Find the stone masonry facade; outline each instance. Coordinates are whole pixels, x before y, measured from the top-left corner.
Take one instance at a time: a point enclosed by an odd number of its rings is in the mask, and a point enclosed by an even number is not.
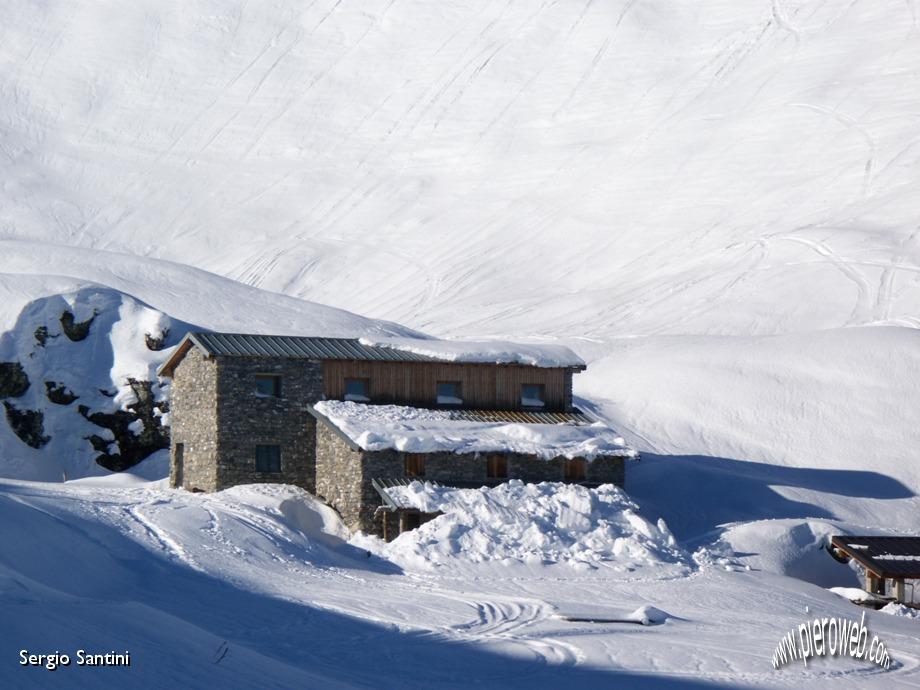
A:
[[[268,482],[294,484],[314,493],[315,489],[315,418],[308,412],[308,405],[322,399],[322,371],[319,363],[304,359],[264,358],[253,360],[238,358],[219,358],[218,397],[218,433],[219,443],[217,482],[220,489],[241,484]],[[281,457],[281,473],[263,473],[255,470],[256,445],[280,445]],[[281,397],[261,396],[256,391],[256,375],[280,376]]]
[[[209,491],[217,490],[218,425],[217,406],[217,361],[206,357],[197,351],[191,351],[177,366],[172,382],[170,395],[171,441],[170,486]],[[182,463],[177,463],[177,449],[182,447]]]
[[[293,484],[313,492],[315,488],[315,419],[308,411],[308,405],[322,398],[322,373],[320,364],[309,360],[280,358],[207,358],[192,349],[177,366],[172,383],[171,485],[194,490],[215,491],[241,484],[265,482]],[[256,445],[275,445],[280,447],[281,472],[259,472],[256,468]],[[259,395],[256,390],[256,376],[262,374],[280,376],[280,397]],[[177,447],[182,444],[182,477],[178,477]]]
[[[338,511],[349,529],[382,535],[383,515],[381,498],[372,484],[374,478],[399,478],[405,476],[405,454],[395,450],[368,451],[356,450],[324,423],[319,423],[317,431],[316,487],[318,495]],[[488,479],[486,454],[455,454],[447,452],[425,453],[425,476],[419,479],[436,481],[448,485],[453,483],[479,485],[497,484],[506,479]],[[528,482],[564,481],[564,458],[546,460],[536,456],[505,452],[508,468],[508,477]],[[617,456],[603,456],[586,463],[586,484],[612,483],[624,486],[624,458]]]

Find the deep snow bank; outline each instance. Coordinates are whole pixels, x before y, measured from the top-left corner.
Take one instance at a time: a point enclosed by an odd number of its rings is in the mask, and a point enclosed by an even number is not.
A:
[[[436,487],[429,483],[414,482],[407,487],[393,489],[402,504],[428,512],[444,511],[442,515],[385,545],[369,537],[357,536],[352,543],[367,545],[402,566],[420,568],[444,567],[489,561],[510,565],[517,563],[537,565],[551,563],[565,564],[584,571],[604,566],[623,573],[646,567],[662,568],[656,575],[685,569],[688,560],[663,521],[653,524],[638,515],[636,506],[622,490],[612,485],[603,485],[595,489],[560,483],[526,484],[516,479],[492,488],[464,489]]]

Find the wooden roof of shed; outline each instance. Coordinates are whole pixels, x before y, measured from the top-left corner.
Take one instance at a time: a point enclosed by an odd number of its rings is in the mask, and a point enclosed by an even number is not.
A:
[[[900,536],[840,536],[832,536],[831,542],[833,546],[852,558],[877,577],[887,579],[891,578],[920,579],[920,537]]]

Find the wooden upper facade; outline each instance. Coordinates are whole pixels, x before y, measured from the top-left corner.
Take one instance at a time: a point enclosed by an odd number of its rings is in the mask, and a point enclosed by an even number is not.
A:
[[[538,409],[548,411],[568,411],[572,409],[572,371],[564,368],[542,368],[514,365],[444,363],[382,362],[327,360],[323,362],[323,388],[326,399],[355,401],[381,404],[397,404],[429,408],[441,407],[492,410]],[[349,383],[353,392],[360,387],[361,380],[366,387],[365,400],[349,394]],[[456,384],[452,386],[440,385],[440,392],[451,388],[460,394],[439,397],[439,384]]]

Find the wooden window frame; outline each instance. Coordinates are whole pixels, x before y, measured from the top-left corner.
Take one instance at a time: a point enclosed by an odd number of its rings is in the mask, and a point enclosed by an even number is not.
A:
[[[282,375],[274,373],[255,373],[255,391],[257,397],[270,398],[282,398]],[[272,393],[266,393],[259,391],[259,385],[260,381],[272,381]]]
[[[405,477],[420,478],[426,477],[426,454],[422,453],[404,453],[404,473]]]
[[[462,381],[436,381],[436,402],[439,406],[452,407],[457,407],[462,406],[464,402],[463,397],[463,390]],[[452,402],[442,401],[439,389],[441,385],[452,385],[456,387],[457,396],[450,396],[455,398],[458,402]]]
[[[507,456],[503,454],[487,454],[486,463],[486,475],[488,479],[505,479],[509,478]]]
[[[546,405],[546,387],[544,383],[521,383],[520,400],[522,407],[533,409],[543,409]],[[539,405],[529,404],[526,402],[525,389],[531,387],[538,389],[540,403]]]
[[[563,462],[563,473],[564,481],[569,482],[576,482],[585,481],[587,477],[587,461],[583,458],[566,458]]]
[[[343,384],[343,396],[344,400],[362,403],[370,402],[371,398],[371,382],[369,377],[345,377]],[[350,381],[362,382],[364,387],[365,395],[356,395],[348,392],[348,386]]]
[[[254,455],[255,471],[260,474],[281,474],[283,465],[282,456],[281,445],[276,443],[260,443],[255,445]],[[259,462],[259,451],[263,448],[273,448],[277,449],[277,470],[273,469],[260,469]]]

